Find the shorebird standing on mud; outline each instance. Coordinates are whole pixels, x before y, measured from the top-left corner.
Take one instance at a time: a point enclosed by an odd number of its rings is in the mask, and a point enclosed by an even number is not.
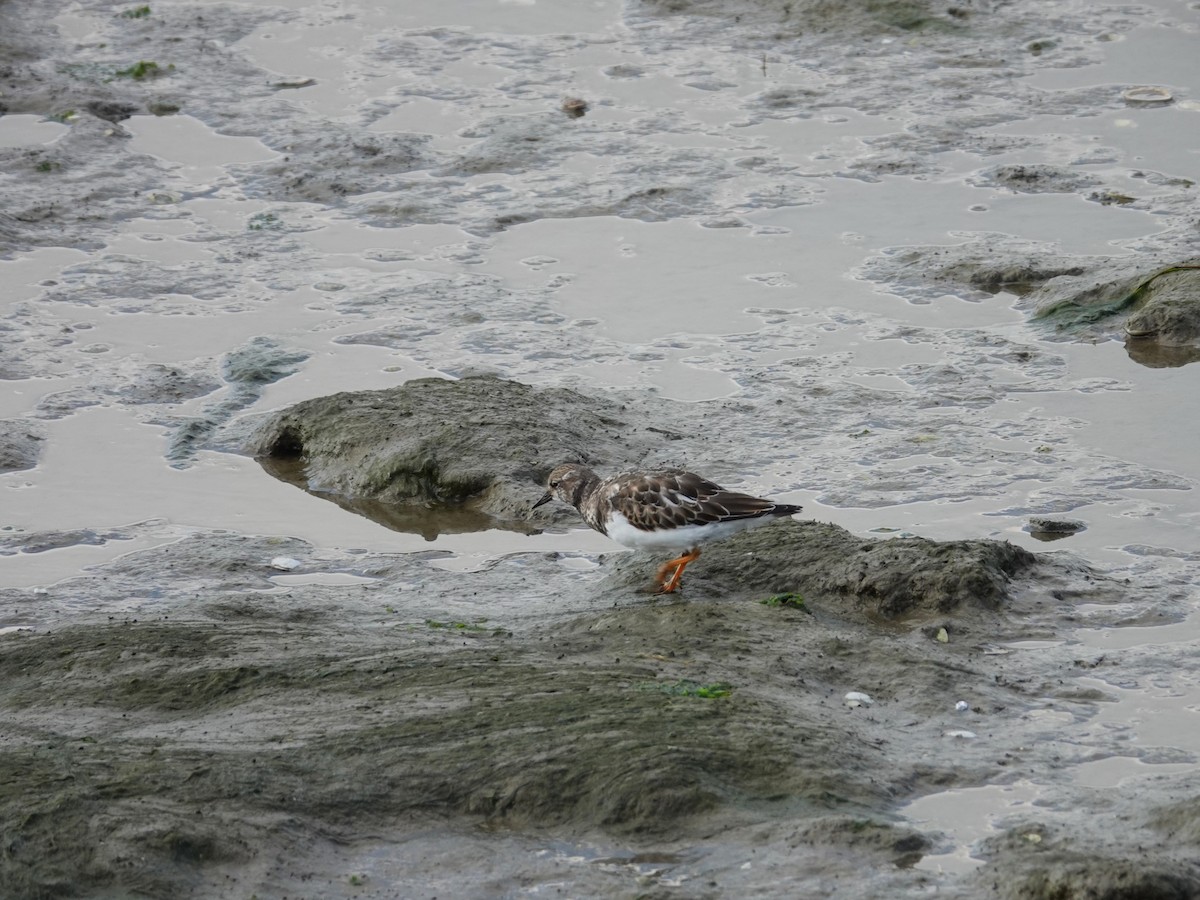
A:
[[[549,473],[546,492],[533,506],[533,510],[555,498],[576,508],[588,525],[626,547],[674,552],[680,554],[662,565],[656,575],[657,593],[672,593],[678,588],[685,568],[700,556],[699,546],[801,512],[801,506],[776,502],[725,489],[693,473],[680,470],[626,472],[603,479],[581,464],[562,464]]]

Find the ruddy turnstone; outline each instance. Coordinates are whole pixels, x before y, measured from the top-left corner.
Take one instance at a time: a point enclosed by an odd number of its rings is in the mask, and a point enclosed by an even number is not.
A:
[[[801,506],[776,502],[725,489],[693,473],[679,470],[622,473],[603,479],[581,464],[562,464],[549,473],[546,493],[534,504],[533,510],[555,498],[575,507],[589,526],[628,548],[675,551],[681,554],[662,565],[655,577],[659,593],[672,593],[678,588],[685,567],[700,556],[699,544],[727,538],[734,534],[800,512]]]

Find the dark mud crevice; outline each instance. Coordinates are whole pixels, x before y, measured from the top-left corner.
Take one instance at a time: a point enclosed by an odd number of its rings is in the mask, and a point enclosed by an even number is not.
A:
[[[302,463],[306,455],[304,443],[297,429],[292,428],[280,429],[271,441],[260,446],[260,457],[276,466],[275,470],[270,472],[276,477],[293,483],[298,480],[294,471],[295,466]]]

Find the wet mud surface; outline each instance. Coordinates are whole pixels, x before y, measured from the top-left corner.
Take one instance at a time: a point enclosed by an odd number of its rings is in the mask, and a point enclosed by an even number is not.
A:
[[[5,897],[797,897],[1183,898],[1200,895],[1200,682],[1196,646],[1196,307],[1195,4],[670,2],[413,6],[159,2],[146,5],[83,1],[0,6],[0,721],[0,879]],[[683,464],[723,484],[805,506],[805,514],[706,548],[674,598],[644,592],[659,558],[617,550],[560,507],[528,512],[548,468],[568,459],[612,469]]]
[[[1107,697],[1074,687],[1073,676],[1112,662],[1058,653],[1055,667],[1000,649],[1007,640],[1056,634],[1077,604],[1129,600],[1129,587],[995,541],[954,547],[912,539],[866,542],[832,526],[785,522],[711,548],[689,574],[683,598],[650,600],[636,593],[654,561],[624,555],[613,572],[571,572],[556,556],[509,557],[478,573],[440,573],[412,557],[331,557],[295,541],[198,534],[161,549],[133,554],[44,594],[9,590],[2,596],[33,628],[4,638],[7,768],[5,882],[19,895],[44,896],[107,888],[153,895],[285,892],[318,847],[332,841],[351,872],[313,872],[312,896],[349,892],[354,875],[366,895],[393,896],[405,889],[360,861],[373,853],[404,860],[409,839],[440,829],[472,854],[540,838],[662,858],[644,875],[634,866],[575,865],[573,891],[625,894],[648,890],[706,896],[744,890],[821,890],[851,878],[868,894],[922,889],[931,876],[911,866],[944,839],[907,827],[891,813],[897,800],[933,790],[1026,778],[1112,748],[1108,740],[1056,740],[1063,719],[1086,722]],[[1156,875],[1194,890],[1200,874],[1148,823],[1123,831],[1160,849]],[[1015,854],[1027,880],[1068,878],[1059,857],[1092,853],[1058,830],[1043,849],[1044,866]],[[860,555],[888,555],[874,569],[917,578],[914,591],[827,570],[840,557],[848,569],[872,568]],[[526,850],[513,860],[525,886],[560,878],[560,865]],[[746,839],[772,863],[760,872],[722,857]],[[994,585],[991,596],[943,563],[949,552]],[[269,561],[284,553],[299,563],[287,576],[272,575]],[[769,601],[785,588],[804,591],[802,608]],[[1132,861],[1110,864],[1115,879],[1139,878]],[[443,890],[462,889],[469,872],[444,873]],[[321,583],[317,573],[352,575],[353,583]],[[926,582],[936,571],[949,576],[936,590]],[[974,880],[961,886],[963,897],[984,889]],[[847,702],[848,684],[868,699]],[[509,872],[495,889],[516,890]]]

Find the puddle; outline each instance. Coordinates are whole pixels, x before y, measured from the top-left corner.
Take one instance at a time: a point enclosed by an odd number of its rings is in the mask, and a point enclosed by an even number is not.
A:
[[[281,292],[263,307],[239,311],[205,308],[189,296],[180,295],[176,309],[170,309],[170,296],[157,298],[156,309],[139,312],[111,312],[92,308],[81,310],[73,318],[73,325],[86,325],[86,343],[108,346],[111,354],[167,365],[208,356],[220,357],[233,347],[261,334],[278,333],[283,320],[288,319],[289,329],[306,335],[308,329],[304,327],[325,319],[327,314],[297,308],[296,294]],[[330,346],[328,337],[308,341],[322,350]],[[353,356],[355,347],[342,350],[344,359]]]
[[[971,856],[972,844],[998,832],[997,822],[1005,816],[1030,809],[1041,794],[1041,789],[1027,781],[1019,781],[1011,785],[991,785],[977,788],[959,789],[928,795],[901,807],[898,812],[922,830],[942,832],[953,837],[955,848],[949,852],[924,856],[914,867],[921,870],[949,874],[965,874],[984,864],[984,860]]]
[[[563,554],[558,562],[565,568],[577,571],[591,571],[598,568],[599,564],[592,558],[576,554]]]
[[[388,389],[415,378],[438,377],[443,373],[425,367],[390,349],[368,345],[332,344],[324,337],[297,335],[296,343],[311,350],[313,354],[296,374],[266,387],[259,401],[251,409],[263,412],[339,391]]]
[[[1121,255],[1115,244],[1157,231],[1162,226],[1152,215],[1132,210],[1099,206],[1072,194],[1017,194],[1009,191],[969,186],[955,179],[947,181],[889,178],[875,184],[844,180],[831,180],[819,206],[793,207],[753,214],[756,222],[792,228],[807,247],[827,243],[829,234],[852,234],[864,251],[908,245],[955,244],[976,233],[1017,234],[1032,241],[1044,241],[1059,246],[1064,253]],[[865,205],[874,211],[868,218],[858,213]],[[915,219],[909,212],[920,205],[923,214]]]
[[[1166,625],[1142,627],[1129,625],[1118,628],[1078,629],[1073,635],[1084,647],[1116,651],[1130,648],[1200,642],[1200,613],[1189,615],[1183,622]]]
[[[511,228],[496,237],[481,270],[500,276],[514,288],[551,287],[559,309],[570,318],[598,318],[603,334],[636,345],[674,334],[729,334],[757,328],[747,311],[750,307],[817,308],[844,305],[947,328],[995,322],[994,306],[956,302],[923,312],[847,280],[842,273],[860,264],[869,251],[902,244],[956,243],[981,230],[1020,233],[1029,238],[1057,242],[1069,253],[1112,252],[1113,243],[1157,230],[1153,218],[1143,213],[1095,206],[1073,195],[1016,196],[955,184],[932,185],[907,179],[889,179],[879,185],[844,180],[829,184],[813,205],[754,212],[748,219],[786,232],[756,233],[749,229],[712,229],[681,221],[650,223],[614,218],[543,220]],[[967,207],[987,197],[987,213],[970,212]],[[917,204],[929,212],[916,222],[907,212]],[[530,258],[548,261],[532,269],[519,261]],[[867,221],[858,212],[866,205],[876,211]],[[1016,318],[1005,310],[1002,319]]]
[[[120,539],[107,540],[102,543],[69,545],[38,553],[22,553],[0,557],[0,588],[19,588],[50,585],[62,579],[129,554],[165,545],[178,540],[182,534],[165,523],[144,523],[145,533],[124,534]],[[0,479],[0,490],[12,484]]]
[[[363,890],[396,891],[403,885],[405,895],[427,897],[472,897],[615,896],[644,892],[647,886],[678,887],[689,880],[686,874],[677,879],[664,877],[689,865],[698,855],[690,852],[652,851],[637,852],[617,846],[579,841],[538,840],[518,834],[427,830],[397,842],[374,841],[332,848],[344,871],[356,873],[362,889],[330,884],[334,896],[356,897]],[[527,876],[513,879],[504,861],[519,859]],[[588,887],[582,891],[574,880],[584,873]]]
[[[653,365],[637,365],[617,363],[587,364],[577,366],[574,373],[590,384],[617,388],[648,387],[655,390],[664,398],[688,402],[717,399],[735,395],[739,389],[737,383],[726,374],[687,365],[669,357],[660,363]]]
[[[0,259],[0,281],[4,286],[4,295],[0,303],[0,309],[5,309],[12,304],[38,296],[45,291],[44,282],[55,280],[67,266],[88,260],[90,256],[82,251],[68,248],[39,248],[8,259]]]
[[[308,573],[300,574],[270,576],[268,580],[279,587],[296,587],[308,585],[329,586],[337,587],[346,586],[359,586],[379,582],[378,578],[358,576],[347,573]]]
[[[1060,640],[1026,640],[1022,641],[1007,642],[999,646],[1014,650],[1023,650],[1027,651],[1031,650],[1052,649],[1065,645],[1066,641]]]
[[[269,22],[235,44],[254,63],[287,79],[314,79],[314,84],[295,91],[293,101],[324,115],[343,115],[365,96],[382,97],[394,90],[422,94],[429,90],[429,80],[415,76],[403,55],[394,61],[387,46],[380,47],[380,35],[432,29],[462,30],[466,34],[529,35],[575,35],[603,32],[616,26],[620,12],[618,0],[569,0],[550,4],[515,0],[493,0],[431,4],[356,4],[341,15],[331,17],[323,4],[312,0],[288,0],[285,5],[299,13],[293,20]],[[451,64],[441,67],[438,81],[445,89],[460,75]],[[486,74],[482,83],[493,89],[510,71],[494,68]],[[364,59],[363,48],[369,48],[394,64],[378,65],[373,53]],[[432,43],[429,34],[416,40]]]
[[[41,116],[22,114],[0,115],[0,149],[37,146],[50,144],[64,135],[69,130],[69,126],[56,122],[46,120]]]
[[[462,263],[458,258],[472,238],[459,228],[447,225],[414,225],[402,229],[373,227],[348,219],[331,219],[326,216],[314,220],[312,230],[296,235],[296,239],[324,255],[328,266],[351,265],[374,271],[402,268],[406,271],[427,271],[441,273],[461,272]]]
[[[727,230],[704,229],[691,222],[649,223],[606,217],[560,221],[543,220],[519,226],[497,236],[481,270],[502,277],[513,287],[527,289],[562,283],[554,292],[559,309],[571,318],[597,318],[604,335],[634,344],[645,344],[669,334],[716,334],[755,329],[758,322],[744,311],[749,306],[786,305],[786,292],[765,288],[747,280],[758,269],[776,270],[789,256],[788,240],[779,236],[754,237],[747,229]],[[553,259],[535,269],[520,261],[533,257]]]
[[[1013,398],[1018,403],[1077,420],[1077,440],[1103,447],[1115,457],[1134,460],[1167,471],[1183,473],[1195,483],[1200,483],[1200,455],[1191,451],[1200,439],[1200,417],[1192,415],[1196,369],[1148,369],[1129,359],[1116,342],[1097,348],[1069,344],[1054,348],[1067,356],[1078,383],[1092,377],[1118,380],[1128,385],[1130,389],[1087,392],[1072,390],[1031,394],[1024,398]],[[1187,492],[1176,492],[1171,501],[1194,509],[1195,501]],[[1146,440],[1146,436],[1170,433],[1169,440]]]
[[[428,544],[419,521],[407,535],[313,495],[264,474],[257,461],[244,457],[202,451],[192,469],[171,469],[163,457],[165,439],[160,428],[139,423],[129,412],[114,408],[84,409],[67,418],[46,423],[47,448],[37,469],[0,475],[5,519],[31,531],[113,526],[117,523],[157,518],[179,527],[233,529],[243,533],[290,535],[324,546],[354,547],[384,552],[448,551],[451,560],[462,558],[464,568],[477,569],[500,556],[514,552],[565,551],[603,552],[618,549],[611,541],[592,531],[583,542],[574,532],[536,534],[518,530],[498,530],[466,513],[449,512],[446,521],[472,526],[458,531],[440,530],[437,542]],[[53,555],[61,578],[75,570],[59,550]],[[32,567],[26,567],[27,577],[15,576],[23,584],[36,575]],[[13,562],[5,557],[0,566],[7,569]],[[37,569],[44,578],[49,568]],[[474,530],[482,523],[488,530]]]
[[[189,183],[201,183],[216,179],[224,173],[224,167],[238,163],[255,163],[277,158],[281,155],[268,148],[257,138],[221,135],[191,115],[180,114],[171,116],[131,116],[120,124],[132,135],[131,148],[136,152],[156,156],[175,167],[175,174]]]
[[[170,234],[170,223],[159,221],[142,225],[147,230],[128,231],[109,242],[108,249],[112,254],[143,259],[154,259],[157,263],[168,266],[211,261],[214,251],[204,244],[187,240],[181,240]]]
[[[1195,144],[1180,139],[1180,135],[1200,133],[1200,111],[1173,106],[1160,108],[1107,110],[1098,115],[1086,117],[1056,116],[1040,116],[995,128],[997,133],[1015,135],[1057,135],[1101,141],[1104,147],[1115,148],[1116,163],[1137,170],[1144,169],[1173,176],[1194,179],[1200,174],[1200,151]],[[1151,189],[1143,179],[1131,178],[1127,183],[1127,192],[1136,197]]]
[[[1078,686],[1094,688],[1116,699],[1112,702],[1099,704],[1095,716],[1088,721],[1085,736],[1092,733],[1119,733],[1126,747],[1143,749],[1148,753],[1166,754],[1174,762],[1181,754],[1189,757],[1189,765],[1200,764],[1200,687],[1193,672],[1181,672],[1162,679],[1166,684],[1132,688],[1119,686],[1099,678],[1085,677],[1077,679]]]
[[[1119,40],[1105,42],[1103,63],[1088,66],[1042,69],[1027,79],[1030,85],[1043,90],[1061,90],[1105,84],[1126,85],[1155,84],[1200,87],[1194,53],[1197,38],[1200,34],[1194,20],[1194,13],[1185,0],[1166,0],[1162,2],[1151,1],[1148,5],[1159,7],[1160,12],[1145,17],[1152,20],[1121,36]]]
[[[402,132],[407,133],[426,133],[440,139],[433,145],[439,149],[455,149],[470,143],[470,139],[454,137],[454,133],[474,123],[472,117],[444,103],[425,97],[407,97],[398,100],[394,109],[373,123],[368,130],[378,133]]]

